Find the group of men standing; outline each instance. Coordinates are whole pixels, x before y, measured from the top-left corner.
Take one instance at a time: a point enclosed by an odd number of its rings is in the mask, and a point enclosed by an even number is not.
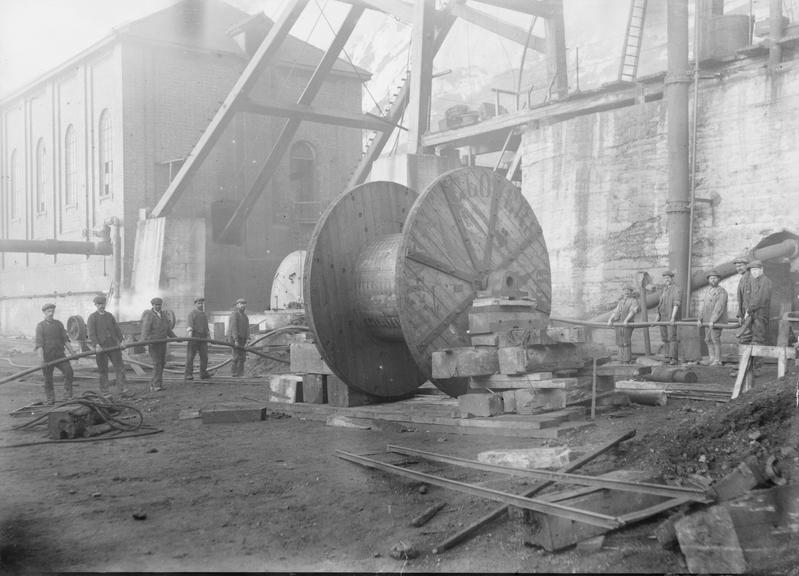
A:
[[[106,311],[107,297],[98,294],[93,300],[95,311],[90,314],[87,321],[87,339],[95,353],[95,360],[98,368],[100,393],[106,397],[121,398],[127,386],[121,349],[123,334],[113,314]],[[35,350],[40,350],[43,365],[45,402],[52,405],[55,401],[53,382],[54,369],[58,368],[64,376],[65,399],[72,399],[74,372],[65,354],[65,349],[74,355],[68,334],[62,322],[54,318],[56,304],[48,303],[41,307],[45,317],[36,327]],[[166,339],[177,337],[173,331],[173,320],[163,310],[163,298],[156,297],[150,300],[151,308],[142,313],[140,331],[140,341],[147,342],[148,350],[153,366],[153,371],[149,386],[151,391],[163,390],[163,372],[166,364],[167,346]],[[208,318],[205,312],[205,298],[199,297],[194,299],[194,308],[188,315],[186,331],[191,340],[187,342],[186,364],[183,378],[187,381],[193,380],[193,368],[195,356],[199,355],[200,380],[211,378],[208,369],[208,340],[210,335]],[[249,319],[246,313],[246,300],[239,298],[229,318],[228,341],[235,345],[232,349],[232,374],[235,378],[243,376],[246,357],[245,347],[249,338]],[[110,361],[113,365],[116,376],[113,390],[109,391],[108,365]]]
[[[767,340],[772,283],[763,273],[763,263],[758,260],[750,261],[742,255],[733,261],[740,277],[737,289],[738,312],[736,316],[739,330],[735,335],[741,344],[766,344]],[[706,327],[705,339],[708,349],[708,361],[702,364],[717,366],[722,365],[721,342],[721,331],[727,324],[728,293],[720,286],[721,276],[717,270],[710,270],[706,276],[709,285],[698,316],[697,325]],[[659,326],[664,352],[664,362],[671,365],[679,364],[677,323],[681,318],[681,305],[682,291],[674,282],[674,272],[667,271],[663,273],[664,286],[658,301],[656,321],[669,323]],[[608,321],[608,325],[616,324],[616,343],[619,348],[619,361],[632,362],[631,341],[634,328],[628,325],[641,308],[632,286],[624,286],[622,295]]]

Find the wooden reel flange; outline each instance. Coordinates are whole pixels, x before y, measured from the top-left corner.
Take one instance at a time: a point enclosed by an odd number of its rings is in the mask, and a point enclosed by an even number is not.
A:
[[[551,279],[549,259],[541,228],[530,206],[515,186],[489,169],[472,167],[450,171],[435,179],[419,197],[399,183],[369,182],[342,193],[325,211],[315,229],[308,250],[303,279],[306,315],[325,363],[347,384],[372,395],[388,398],[409,394],[432,376],[431,356],[437,350],[470,345],[468,312],[478,294],[500,294],[512,276],[514,292],[524,292],[548,318],[551,305]],[[454,397],[465,392],[469,378],[433,379],[436,386]]]

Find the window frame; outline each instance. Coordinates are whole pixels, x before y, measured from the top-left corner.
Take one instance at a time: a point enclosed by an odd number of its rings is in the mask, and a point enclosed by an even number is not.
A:
[[[20,175],[19,168],[19,156],[18,151],[15,147],[11,152],[9,163],[9,194],[8,198],[9,220],[12,222],[17,222],[21,220],[21,215],[19,210],[20,206],[19,179]]]
[[[35,188],[34,193],[35,211],[38,216],[47,212],[47,156],[46,145],[43,138],[39,138],[37,142],[35,168]]]
[[[78,184],[77,141],[73,125],[69,124],[65,132],[64,149],[64,197],[63,199],[65,207],[75,207],[78,203]]]
[[[98,124],[98,159],[99,181],[98,195],[101,199],[113,197],[113,148],[112,129],[110,116],[108,108],[101,112]]]

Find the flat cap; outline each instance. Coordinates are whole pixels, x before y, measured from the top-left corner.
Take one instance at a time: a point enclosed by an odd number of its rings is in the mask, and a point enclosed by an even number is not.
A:
[[[56,305],[52,303],[45,303],[41,308],[42,311],[45,311],[49,309],[55,309],[56,307]]]
[[[669,270],[665,271],[662,274],[663,277],[669,276],[670,277],[674,277],[675,275],[675,273],[673,271]]]
[[[236,304],[240,304],[241,303],[246,304],[247,302],[247,300],[243,298],[240,298],[236,300]]]
[[[623,291],[627,291],[634,292],[635,290],[635,288],[631,285],[624,285],[622,289]]]
[[[151,305],[159,305],[163,304],[163,300],[159,297],[155,297],[150,300]]]
[[[763,263],[759,260],[753,260],[747,264],[747,269],[756,268],[763,268]]]
[[[718,271],[714,269],[712,269],[706,274],[706,278],[708,278],[712,276],[715,276],[719,278],[721,277]]]
[[[203,297],[198,297],[194,299],[194,303],[204,302],[205,300],[205,298]]]
[[[749,260],[746,256],[737,256],[733,261],[734,264],[743,263],[743,264],[747,264]]]
[[[107,300],[106,296],[102,295],[98,295],[93,298],[93,302],[96,304],[103,304],[107,302]]]

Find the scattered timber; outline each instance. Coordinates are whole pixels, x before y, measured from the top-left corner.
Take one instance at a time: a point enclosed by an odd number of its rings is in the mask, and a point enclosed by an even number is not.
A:
[[[556,502],[583,509],[599,510],[621,518],[627,516],[645,518],[659,513],[664,503],[669,507],[682,505],[685,501],[680,498],[664,500],[662,496],[652,494],[640,493],[631,494],[592,487],[550,494],[542,497],[545,501]],[[536,512],[522,514],[517,529],[522,532],[522,539],[550,551],[558,551],[582,541],[604,534],[607,530],[594,526],[564,518]],[[619,470],[596,478],[605,478],[626,479],[632,482],[651,478],[651,474],[637,471]]]
[[[723,507],[717,506],[710,509],[697,512],[675,523],[675,528],[682,553],[684,554],[688,568],[690,573],[721,573],[738,574],[746,572],[746,562],[729,511]]]
[[[433,554],[440,554],[466,540],[486,525],[500,518],[508,513],[508,505],[503,505],[448,538],[432,550]],[[632,438],[636,435],[636,431],[632,430],[595,450],[561,469],[560,472],[572,472],[611,450],[623,442]],[[523,495],[531,497],[555,483],[552,479],[540,483]]]
[[[668,382],[691,383],[696,383],[698,379],[696,373],[690,370],[679,368],[671,368],[663,366],[653,367],[650,373],[647,377],[647,380],[657,382]]]
[[[441,510],[446,506],[446,502],[440,502],[429,507],[423,512],[412,520],[411,525],[415,527],[420,527],[427,523],[430,520]]]
[[[495,472],[528,477],[540,480],[551,480],[599,488],[605,488],[628,492],[650,494],[670,498],[687,498],[692,501],[706,503],[714,501],[714,496],[706,490],[698,488],[672,486],[654,483],[592,476],[544,470],[520,468],[491,464],[394,445],[388,445],[386,451],[411,456],[418,456],[430,461],[454,465],[482,471]]]

